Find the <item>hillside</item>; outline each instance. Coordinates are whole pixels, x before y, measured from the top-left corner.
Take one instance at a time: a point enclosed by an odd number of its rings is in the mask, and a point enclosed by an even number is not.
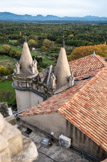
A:
[[[36,22],[41,21],[107,21],[107,17],[90,16],[80,17],[71,17],[63,16],[65,17],[60,17],[53,15],[46,15],[48,16],[38,15],[34,16],[26,14],[24,15],[20,15],[8,12],[0,12],[0,20],[5,21],[31,21],[29,22],[36,21],[34,22],[38,21]]]

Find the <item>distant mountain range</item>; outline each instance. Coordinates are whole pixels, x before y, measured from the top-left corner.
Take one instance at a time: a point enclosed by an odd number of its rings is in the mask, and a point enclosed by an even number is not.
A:
[[[60,17],[52,15],[48,15],[46,16],[40,15],[34,16],[26,14],[24,15],[20,15],[8,12],[0,12],[0,21],[27,21],[34,22],[38,22],[43,21],[41,22],[48,21],[100,21],[104,22],[102,21],[107,21],[107,17],[90,16],[80,17],[70,17],[64,16],[66,17]]]

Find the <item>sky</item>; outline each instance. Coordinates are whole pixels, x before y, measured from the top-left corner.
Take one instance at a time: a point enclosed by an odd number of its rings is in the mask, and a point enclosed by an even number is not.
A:
[[[36,15],[41,14],[45,16],[46,15],[54,15],[62,17],[65,16],[80,17],[89,15],[96,16],[103,16],[107,17],[107,0],[0,0],[0,12],[10,12],[18,14],[25,14]]]

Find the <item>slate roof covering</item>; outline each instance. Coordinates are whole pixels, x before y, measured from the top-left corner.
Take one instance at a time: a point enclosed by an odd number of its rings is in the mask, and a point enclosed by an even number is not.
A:
[[[75,78],[75,79],[80,80],[81,80],[81,78],[88,76],[92,76],[94,75],[102,69],[100,68],[102,68],[107,65],[107,63],[104,59],[104,58],[98,55],[89,55],[87,56],[86,56],[82,58],[69,62],[70,67],[72,68],[73,74]]]
[[[105,67],[93,78],[75,95],[65,104],[59,109],[58,110],[60,114],[75,126],[90,138],[101,147],[105,150],[107,151],[107,67]]]
[[[107,64],[100,56],[94,56],[90,55],[80,59],[72,62],[72,64],[70,61],[70,64],[74,70],[75,77],[81,77],[81,78],[87,75],[91,74],[96,75],[92,78],[78,81],[73,87],[66,90],[49,98],[44,102],[40,104],[39,105],[29,109],[18,116],[21,117],[31,115],[36,115],[52,113],[58,112],[66,119],[90,138],[101,147],[105,150],[107,150],[107,141],[106,143],[107,135],[106,136],[107,128],[106,122],[107,118],[107,68],[106,64]],[[80,76],[79,69],[81,73],[81,75]],[[83,62],[82,64],[82,60],[83,58]],[[78,68],[75,67],[78,66]],[[83,66],[84,68],[81,67]]]

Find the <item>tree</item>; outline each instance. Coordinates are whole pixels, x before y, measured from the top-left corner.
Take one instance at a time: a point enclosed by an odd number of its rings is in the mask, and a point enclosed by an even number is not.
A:
[[[9,69],[5,68],[3,72],[3,75],[7,76],[5,75],[10,75],[11,73],[11,71]]]
[[[43,44],[43,46],[47,48],[48,50],[51,49],[49,50],[54,49],[55,46],[53,41],[51,41],[48,39],[44,39]]]
[[[71,34],[67,37],[72,38],[75,36],[72,34]]]
[[[3,54],[9,54],[10,50],[11,49],[9,45],[5,44],[3,45],[2,46],[2,50]]]
[[[35,47],[37,47],[37,42],[35,40],[31,39],[28,41],[28,44],[30,48]]]
[[[32,39],[36,41],[38,40],[38,39],[37,35],[30,35],[29,38],[29,40]]]
[[[12,49],[11,49],[9,53],[10,58],[11,57],[14,57],[16,53],[16,51]]]
[[[68,56],[69,61],[77,59],[91,54],[95,51],[96,54],[102,56],[103,57],[107,57],[107,45],[103,44],[99,45],[89,46],[83,46],[75,48],[71,54],[69,55],[71,56]]]
[[[42,46],[41,49],[42,52],[46,51],[48,49],[44,46]]]
[[[0,67],[0,75],[3,75],[5,68],[6,67]]]
[[[21,55],[21,52],[20,51],[16,51],[15,56],[16,59],[19,59]]]
[[[17,40],[9,40],[9,44],[16,46],[17,46],[18,42]]]

